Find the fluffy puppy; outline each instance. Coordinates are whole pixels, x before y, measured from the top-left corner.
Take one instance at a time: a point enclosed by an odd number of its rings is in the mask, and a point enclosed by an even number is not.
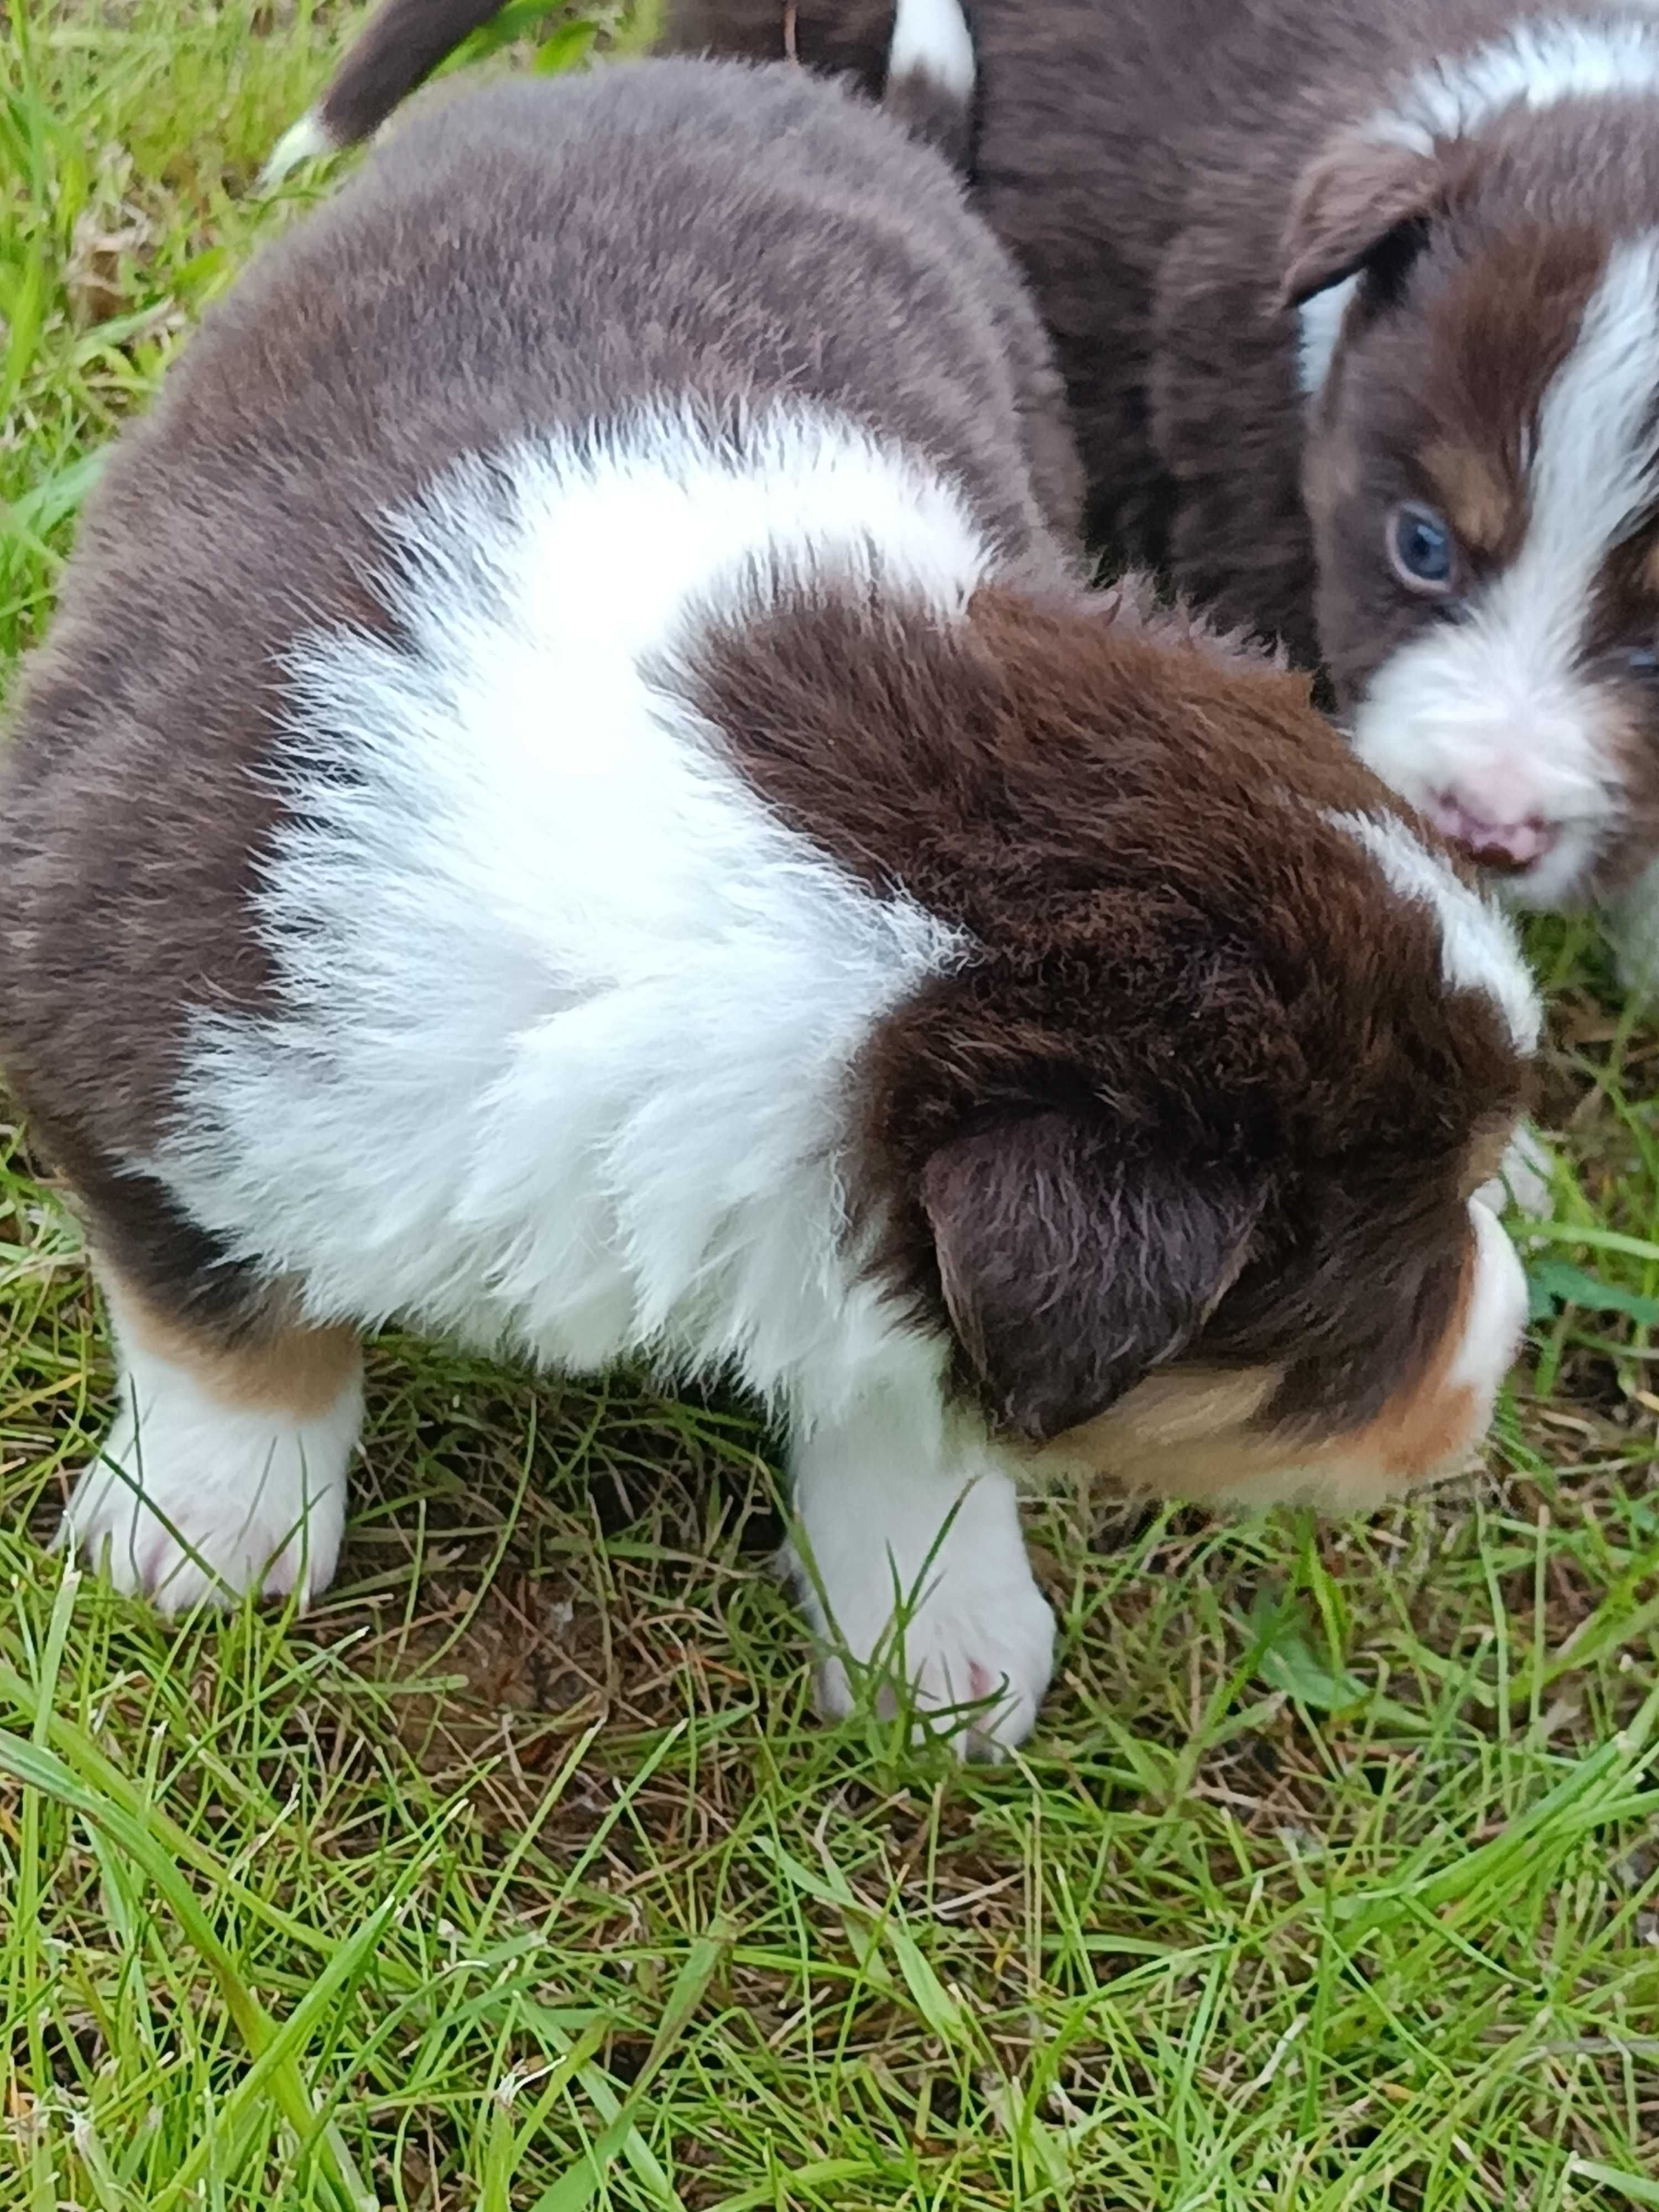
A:
[[[392,1317],[576,1370],[628,1358],[737,1379],[786,1425],[805,1598],[833,1645],[823,1695],[838,1711],[902,1614],[902,1668],[966,1748],[996,1748],[1029,1729],[1051,1668],[1052,1623],[1020,1544],[1016,1479],[1080,1466],[1158,1491],[1366,1504],[1464,1456],[1479,1440],[1520,1323],[1520,1268],[1493,1216],[1473,1202],[1520,1109],[1537,1009],[1506,927],[1279,672],[1123,594],[1102,603],[1075,581],[1075,478],[1046,350],[1020,289],[940,159],[869,106],[803,72],[667,61],[495,89],[416,119],[218,306],[101,480],[25,696],[0,797],[0,1054],[81,1205],[119,1351],[119,1413],[68,1511],[74,1542],[168,1607],[228,1591],[322,1588],[333,1571],[362,1413],[359,1333]]]

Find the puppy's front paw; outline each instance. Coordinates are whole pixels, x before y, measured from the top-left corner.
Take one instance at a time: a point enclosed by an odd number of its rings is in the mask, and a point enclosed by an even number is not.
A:
[[[996,1562],[962,1558],[948,1536],[933,1561],[908,1586],[885,1559],[856,1583],[843,1577],[828,1595],[831,1619],[808,1583],[805,1606],[815,1632],[830,1649],[818,1675],[818,1702],[826,1717],[843,1718],[866,1697],[886,1717],[899,1709],[899,1684],[906,1684],[918,1712],[941,1716],[958,1756],[998,1760],[1030,1734],[1053,1669],[1054,1623],[1020,1546]]]
[[[335,1410],[319,1419],[290,1425],[240,1410],[184,1420],[176,1404],[153,1404],[142,1421],[135,1418],[131,1389],[100,1457],[82,1476],[66,1511],[59,1540],[128,1595],[144,1596],[166,1613],[183,1613],[201,1603],[231,1606],[246,1591],[276,1596],[299,1590],[302,1604],[332,1578],[343,1528],[347,1463],[360,1419],[361,1395],[355,1383]]]

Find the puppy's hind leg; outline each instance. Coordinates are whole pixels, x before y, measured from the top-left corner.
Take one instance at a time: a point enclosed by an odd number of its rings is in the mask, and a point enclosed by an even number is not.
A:
[[[98,1458],[80,1480],[65,1516],[63,1540],[127,1593],[147,1596],[166,1613],[182,1612],[201,1602],[232,1604],[244,1593],[299,1593],[302,1602],[331,1580],[343,1531],[349,1462],[362,1424],[361,1346],[352,1328],[316,1329],[276,1321],[232,1336],[173,1316],[105,1265],[99,1271],[113,1328],[118,1364],[119,1409]]]

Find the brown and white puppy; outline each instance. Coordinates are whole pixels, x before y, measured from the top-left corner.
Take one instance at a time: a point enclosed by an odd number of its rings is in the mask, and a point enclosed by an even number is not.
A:
[[[361,1417],[359,1332],[392,1316],[577,1370],[628,1358],[737,1379],[786,1424],[807,1605],[858,1662],[893,1647],[924,1706],[988,1700],[957,1738],[988,1748],[1027,1730],[1050,1672],[1052,1624],[1020,1545],[1016,1479],[1079,1464],[1170,1492],[1369,1503],[1464,1455],[1480,1437],[1522,1315],[1519,1264],[1492,1213],[1471,1202],[1520,1109],[1537,1008],[1507,927],[1316,714],[1299,681],[1123,593],[1103,603],[1075,581],[1075,478],[1036,320],[944,162],[872,109],[802,72],[677,62],[464,96],[408,127],[219,305],[100,482],[25,697],[0,796],[0,1055],[82,1205],[120,1351],[120,1411],[68,1512],[73,1540],[161,1604],[328,1582]],[[833,1710],[851,1695],[841,1658],[823,1675]]]
[[[1659,13],[1628,0],[977,0],[973,17],[982,82],[975,160],[977,202],[1022,263],[1055,340],[1081,439],[1096,537],[1170,569],[1182,591],[1328,666],[1361,757],[1534,907],[1611,902],[1633,982],[1659,979]],[[801,0],[788,14],[802,60],[868,76],[887,33],[882,0]],[[781,49],[780,0],[669,0],[670,44],[759,55]]]

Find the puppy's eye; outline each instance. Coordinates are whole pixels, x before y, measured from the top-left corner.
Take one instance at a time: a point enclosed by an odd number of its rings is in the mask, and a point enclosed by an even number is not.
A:
[[[1631,650],[1626,656],[1626,665],[1629,674],[1637,678],[1651,679],[1659,677],[1659,651],[1652,647],[1641,647]]]
[[[1425,597],[1443,597],[1450,594],[1455,581],[1455,547],[1450,526],[1431,508],[1407,502],[1394,509],[1388,522],[1386,543],[1391,565],[1398,579],[1412,592]]]

